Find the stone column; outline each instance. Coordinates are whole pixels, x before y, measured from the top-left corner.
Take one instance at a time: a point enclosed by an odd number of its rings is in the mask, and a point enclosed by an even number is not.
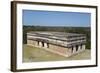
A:
[[[42,47],[42,42],[39,42],[39,47]]]
[[[76,46],[73,46],[73,53],[76,53]]]
[[[46,42],[45,44],[44,42],[44,47],[47,48],[48,47]]]
[[[81,50],[81,46],[79,44],[78,49],[79,52]]]
[[[82,50],[85,50],[85,45],[82,45]]]

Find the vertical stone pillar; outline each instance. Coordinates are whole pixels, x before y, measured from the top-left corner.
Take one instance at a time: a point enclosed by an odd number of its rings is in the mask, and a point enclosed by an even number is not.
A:
[[[72,47],[71,47],[67,50],[68,56],[71,56],[73,53]]]
[[[73,53],[76,53],[76,46],[73,46]]]
[[[39,47],[42,47],[42,42],[39,42]]]
[[[44,47],[47,48],[48,47],[46,42],[45,44],[44,42]]]
[[[81,50],[81,46],[79,44],[78,49],[79,52]]]
[[[82,50],[85,50],[85,45],[82,45]]]

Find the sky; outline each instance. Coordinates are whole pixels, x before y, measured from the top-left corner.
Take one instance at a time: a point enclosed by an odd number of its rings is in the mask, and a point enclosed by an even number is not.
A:
[[[23,14],[22,18],[23,22],[22,20],[23,25],[39,26],[57,26],[72,27],[90,27],[91,23],[91,14],[90,13],[86,13],[72,12],[66,12],[52,11],[44,11],[30,10],[23,10]]]

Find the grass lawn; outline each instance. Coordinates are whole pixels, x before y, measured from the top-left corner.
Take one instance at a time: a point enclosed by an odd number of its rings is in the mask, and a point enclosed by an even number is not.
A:
[[[86,49],[85,51],[80,53],[67,58],[59,55],[57,54],[52,53],[41,48],[37,48],[32,46],[29,46],[25,44],[23,46],[23,62],[33,62],[46,61],[54,61],[67,60],[82,60],[89,59],[92,57],[90,56],[91,54],[90,50]]]

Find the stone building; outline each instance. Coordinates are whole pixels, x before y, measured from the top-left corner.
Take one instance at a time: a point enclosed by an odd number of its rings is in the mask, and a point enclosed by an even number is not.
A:
[[[27,35],[27,44],[35,47],[40,47],[38,48],[44,49],[51,52],[58,54],[63,56],[68,57],[74,54],[76,54],[85,50],[86,36],[83,34],[70,33],[56,32],[28,32]]]

